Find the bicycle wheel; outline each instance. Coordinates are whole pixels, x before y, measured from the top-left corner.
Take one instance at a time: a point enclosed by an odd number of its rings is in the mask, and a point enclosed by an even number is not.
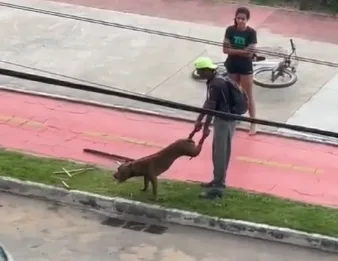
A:
[[[194,69],[191,74],[191,77],[195,80],[201,81],[202,80],[207,80],[203,78],[198,74],[198,73],[196,69]]]
[[[227,71],[225,67],[224,66],[223,62],[219,62],[221,63],[216,63],[218,66],[217,70],[219,74],[226,75],[227,73]],[[198,73],[196,69],[194,69],[191,74],[191,77],[195,80],[201,81],[205,81],[207,79],[203,79]]]
[[[289,70],[284,70],[283,72],[283,76],[279,76],[274,82],[271,81],[271,77],[273,68],[266,68],[262,67],[255,70],[253,76],[253,80],[255,84],[261,87],[274,89],[275,88],[284,88],[289,87],[296,83],[297,79],[297,75],[293,72]],[[266,79],[265,81],[263,80]]]

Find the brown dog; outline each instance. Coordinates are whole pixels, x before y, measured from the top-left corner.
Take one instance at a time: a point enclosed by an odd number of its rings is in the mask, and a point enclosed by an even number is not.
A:
[[[175,160],[182,156],[196,157],[201,153],[202,146],[204,139],[203,139],[196,145],[192,139],[188,138],[189,139],[182,139],[178,140],[156,153],[136,160],[128,161],[119,166],[116,173],[113,176],[117,181],[121,183],[133,177],[144,176],[144,188],[140,191],[147,191],[150,182],[152,186],[152,191],[155,198],[157,197],[158,176],[168,170]]]

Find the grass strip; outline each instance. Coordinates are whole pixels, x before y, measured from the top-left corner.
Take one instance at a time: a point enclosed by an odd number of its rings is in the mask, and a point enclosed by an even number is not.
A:
[[[73,190],[74,189],[110,196],[116,196],[139,201],[158,204],[165,207],[171,207],[200,213],[218,217],[236,219],[290,228],[312,233],[316,233],[333,236],[338,236],[338,210],[324,207],[300,203],[260,194],[250,193],[233,189],[228,189],[225,198],[221,200],[211,201],[200,200],[197,196],[201,191],[200,187],[196,184],[172,181],[161,181],[159,185],[159,200],[155,202],[152,198],[150,193],[145,193],[139,192],[143,184],[141,179],[134,179],[119,185],[112,180],[112,172],[104,169],[97,169],[73,177],[67,182]],[[63,167],[68,170],[81,168],[83,165],[61,160],[46,158],[42,158],[9,151],[0,150],[0,175],[52,185],[61,186],[61,180],[53,178],[53,171],[60,171]],[[62,174],[58,177],[67,178],[66,174]]]

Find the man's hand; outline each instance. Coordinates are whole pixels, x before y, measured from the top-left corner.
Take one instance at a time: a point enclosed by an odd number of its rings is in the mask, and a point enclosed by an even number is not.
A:
[[[203,124],[201,121],[197,120],[195,123],[194,129],[190,134],[188,138],[188,139],[192,139],[195,134],[195,133],[199,132],[202,128]]]
[[[204,137],[208,137],[210,134],[210,128],[209,127],[205,127],[203,130],[203,135]]]
[[[196,121],[195,124],[195,130],[194,128],[195,132],[199,132],[202,128],[203,127],[203,123],[200,121]]]

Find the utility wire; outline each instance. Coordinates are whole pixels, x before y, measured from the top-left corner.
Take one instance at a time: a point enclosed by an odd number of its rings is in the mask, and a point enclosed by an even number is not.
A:
[[[159,101],[165,101],[165,100],[160,98],[143,94],[138,92],[127,90],[120,88],[108,85],[97,83],[83,79],[70,76],[53,72],[46,70],[41,69],[20,64],[12,62],[1,60],[0,59],[0,63],[8,64],[10,65],[19,67],[27,69],[34,71],[40,72],[69,79],[84,83],[92,84],[93,85],[102,87],[108,89],[110,89],[118,91],[125,93],[133,94],[133,95],[145,97],[151,97]]]
[[[0,2],[0,6],[15,9],[31,12],[54,16],[69,19],[107,26],[113,27],[146,33],[184,40],[216,46],[223,46],[222,42],[213,41],[205,39],[187,36],[185,35],[171,33],[139,27],[127,25],[95,19],[63,13],[51,11],[19,5],[12,4],[5,2]],[[298,56],[293,58],[299,61],[332,67],[338,67],[338,63],[324,61],[305,57],[300,57]],[[265,55],[275,56],[285,58],[287,55],[283,53],[257,49],[258,52]]]
[[[28,66],[12,62],[1,60],[0,59],[0,63],[2,63],[6,64],[23,68],[28,69],[34,71],[40,72],[56,76],[62,77],[68,79],[74,80],[85,83],[91,84],[102,87],[107,88],[108,88],[124,92],[133,93],[133,94],[142,95],[142,94],[135,92],[127,90],[120,88],[107,85],[93,82],[88,80],[78,78],[69,76],[67,75],[57,73],[46,70]]]

